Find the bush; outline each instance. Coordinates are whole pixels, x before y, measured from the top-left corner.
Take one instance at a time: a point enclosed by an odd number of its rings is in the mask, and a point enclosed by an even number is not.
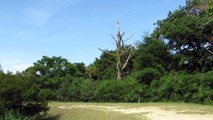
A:
[[[159,70],[157,70],[154,68],[145,68],[144,70],[138,71],[134,73],[133,72],[133,77],[137,80],[138,80],[139,83],[143,84],[150,85],[153,80],[158,79],[159,79],[161,75],[158,71]]]
[[[142,87],[137,81],[132,79],[128,77],[123,81],[124,91],[124,93],[123,98],[125,102],[138,102],[136,101],[140,102],[140,94],[142,90],[141,86]]]
[[[0,117],[0,120],[36,120],[36,118],[34,117],[28,117],[23,115],[18,112],[10,111],[9,111],[5,113],[1,119]]]
[[[0,110],[1,108],[0,115],[2,115],[6,113],[6,112],[11,110],[15,111],[19,111],[21,115],[22,114],[27,116],[31,116],[45,114],[48,109],[47,105],[46,96],[44,96],[42,95],[38,86],[34,81],[30,80],[30,78],[23,76],[20,74],[13,75],[11,74],[2,74],[4,73],[0,74]]]
[[[136,81],[128,79],[120,81],[116,80],[107,80],[101,81],[99,82],[96,90],[94,95],[97,101],[104,101],[121,102],[132,102],[137,100],[139,95],[138,94],[139,89],[139,85]]]
[[[121,83],[121,81],[109,80],[103,80],[105,81],[100,81],[97,88],[95,92],[95,97],[97,100],[98,101],[112,101],[116,102],[118,101],[122,101],[123,87]]]
[[[193,102],[199,103],[212,104],[213,104],[213,71],[210,71],[206,73],[200,73],[196,74],[193,78],[194,79],[194,83],[198,83],[196,84],[197,86],[197,90],[192,96]]]
[[[158,99],[157,95],[158,96],[156,92],[158,85],[159,80],[163,73],[160,73],[158,69],[157,68],[153,68],[149,67],[143,70],[137,71],[130,76],[140,83],[140,90],[139,88],[140,93],[138,93],[138,94],[141,99],[140,101],[144,102],[153,101],[159,100]]]
[[[162,101],[179,101],[190,102],[206,104],[213,104],[213,71],[210,71],[206,73],[191,74],[179,73],[171,73],[162,77],[160,81],[160,85],[158,90],[158,94]]]
[[[68,77],[63,78],[62,84],[61,84],[59,89],[57,91],[57,99],[61,101],[82,101],[87,102],[93,100],[93,94],[95,90],[95,82],[93,80],[82,78],[78,78],[70,76],[66,76]]]

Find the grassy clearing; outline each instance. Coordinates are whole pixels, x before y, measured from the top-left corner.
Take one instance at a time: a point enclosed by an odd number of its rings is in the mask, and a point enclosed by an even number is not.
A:
[[[47,119],[50,120],[58,120],[56,119],[63,120],[147,120],[145,116],[143,116],[150,113],[143,112],[145,113],[140,113],[126,114],[116,111],[109,110],[100,108],[96,109],[91,108],[91,106],[94,107],[94,106],[101,107],[101,106],[108,107],[121,107],[125,109],[133,109],[149,107],[158,107],[165,110],[171,111],[177,111],[177,114],[213,114],[213,106],[211,105],[199,105],[195,104],[177,103],[126,103],[83,103],[63,102],[50,102],[49,104],[50,108],[49,115],[54,117],[51,118],[53,119]],[[59,107],[64,107],[63,109]]]
[[[113,105],[114,104],[106,103],[76,103],[56,102],[52,102],[48,105],[50,105],[50,110],[49,112],[50,116],[55,116],[61,120],[137,120],[136,117],[137,116],[131,115],[122,114],[118,112],[110,111],[96,110],[88,108],[70,108],[68,107],[73,107],[82,105],[86,105],[109,106]],[[67,109],[62,109],[58,108],[61,106],[65,106],[69,108]]]
[[[107,112],[95,110],[83,109],[79,108],[69,109],[70,110],[64,109],[60,109],[54,108],[50,110],[50,113],[54,115],[54,114],[58,114],[61,120],[134,120],[134,119],[133,115],[132,117],[128,115],[124,115],[119,113],[113,112]]]
[[[213,105],[203,105],[199,104],[187,103],[154,103],[153,105],[159,106],[160,107],[166,110],[185,111],[183,112],[179,112],[177,113],[193,114],[213,114]]]

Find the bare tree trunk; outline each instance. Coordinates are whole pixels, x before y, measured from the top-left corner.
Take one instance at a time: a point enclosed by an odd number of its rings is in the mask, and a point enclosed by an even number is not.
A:
[[[121,80],[122,78],[122,73],[118,63],[116,69],[117,67],[117,80]]]
[[[117,43],[116,41],[117,45],[116,43],[117,49],[116,53],[117,52],[116,54],[117,58],[116,60],[117,64],[116,62],[117,67],[116,65],[117,71],[117,80],[121,80],[122,78],[122,72],[121,65],[122,67],[121,63],[122,65],[121,60],[121,51],[122,47],[121,49],[122,46],[121,45],[122,37],[120,33],[120,29],[119,22],[117,22]]]

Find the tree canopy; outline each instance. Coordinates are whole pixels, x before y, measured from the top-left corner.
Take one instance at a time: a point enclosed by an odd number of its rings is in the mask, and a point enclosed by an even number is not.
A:
[[[170,52],[175,55],[175,59],[178,60],[177,64],[179,65],[178,68],[182,70],[186,70],[189,72],[197,71],[204,72],[209,70],[212,69],[212,60],[213,54],[212,43],[211,39],[212,35],[212,17],[209,17],[211,13],[209,7],[206,6],[210,5],[210,3],[200,0],[188,0],[187,5],[173,12],[169,13],[167,18],[163,20],[161,20],[157,22],[157,26],[153,34],[157,37],[157,38],[162,39],[167,42],[170,49]]]

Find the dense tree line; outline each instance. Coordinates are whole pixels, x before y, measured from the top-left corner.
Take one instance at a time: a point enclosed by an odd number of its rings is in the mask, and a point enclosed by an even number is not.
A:
[[[125,57],[118,59],[124,63],[128,57],[128,61],[122,72],[122,80],[117,80],[117,73],[116,64],[118,60],[115,54],[118,53],[117,49],[109,51],[103,51],[100,57],[96,59],[93,63],[86,67],[84,63],[70,63],[67,59],[60,57],[52,57],[44,56],[30,67],[21,73],[12,74],[10,73],[4,73],[0,68],[0,116],[8,115],[8,111],[18,111],[18,113],[27,116],[40,115],[48,110],[47,101],[73,101],[96,102],[130,102],[169,101],[190,102],[206,104],[213,104],[213,18],[213,2],[210,0],[187,0],[186,6],[181,7],[177,10],[168,14],[167,18],[157,21],[155,30],[149,35],[145,35],[142,41],[137,42],[131,49],[131,56],[128,54],[121,54]],[[121,49],[130,48],[127,44]]]

